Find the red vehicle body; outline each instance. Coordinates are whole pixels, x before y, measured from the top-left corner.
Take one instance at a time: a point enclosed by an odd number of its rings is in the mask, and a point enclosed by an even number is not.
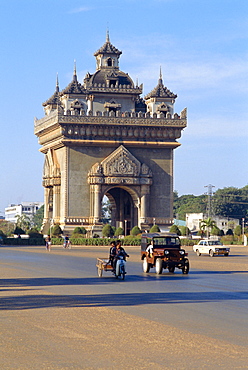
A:
[[[180,239],[177,234],[169,233],[160,233],[150,233],[142,234],[141,245],[141,259],[143,262],[143,270],[146,274],[154,267],[157,274],[161,274],[164,269],[168,269],[170,273],[174,273],[176,267],[177,268],[181,269],[183,274],[188,274],[189,270],[189,261],[187,257],[187,254],[184,249],[181,249]],[[153,252],[151,253],[147,252],[147,248],[151,243],[153,241]]]

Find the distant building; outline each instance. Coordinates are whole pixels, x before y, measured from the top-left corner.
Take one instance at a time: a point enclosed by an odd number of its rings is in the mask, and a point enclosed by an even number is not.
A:
[[[173,219],[173,224],[179,227],[180,226],[186,226],[186,221],[177,219]]]
[[[207,218],[208,217],[206,214],[202,213],[186,213],[186,226],[190,229],[192,233],[196,233],[200,230],[201,226],[201,222]],[[228,229],[234,229],[238,224],[239,226],[239,219],[230,218],[230,217],[215,216],[211,216],[211,220],[212,218],[216,223],[216,225],[219,229],[224,231],[225,234]]]
[[[38,210],[44,203],[42,202],[23,202],[17,205],[13,204],[5,208],[5,220],[11,222],[15,223],[17,219],[16,216],[20,216],[24,214],[31,218],[35,215]]]

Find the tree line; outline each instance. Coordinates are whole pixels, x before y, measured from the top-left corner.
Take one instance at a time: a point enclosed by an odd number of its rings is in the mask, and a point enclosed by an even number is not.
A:
[[[211,198],[211,215],[214,215],[239,219],[242,220],[243,217],[247,223],[248,219],[248,184],[242,188],[230,187],[226,187],[222,189],[218,189]],[[205,194],[197,196],[192,194],[184,195],[179,196],[175,190],[174,195],[174,208],[173,210],[175,218],[182,220],[186,220],[186,213],[207,213],[208,198]]]
[[[244,188],[226,187],[222,189],[218,189],[211,198],[211,216],[215,215],[240,219],[240,225],[243,218],[245,225],[247,225],[248,219],[248,186],[247,184]],[[179,196],[175,190],[174,195],[174,209],[173,207],[174,218],[182,220],[186,220],[186,213],[207,213],[208,198],[205,194],[197,196],[190,194]],[[44,205],[37,212],[32,219],[29,218],[25,215],[18,216],[16,224],[12,224],[6,221],[2,221],[0,225],[0,234],[10,235],[14,233],[19,234],[29,231],[34,233],[39,231],[41,227],[44,215]],[[106,223],[110,223],[110,203],[106,201],[103,205],[102,219]],[[112,230],[111,232],[115,234],[121,235],[123,231],[119,230]]]

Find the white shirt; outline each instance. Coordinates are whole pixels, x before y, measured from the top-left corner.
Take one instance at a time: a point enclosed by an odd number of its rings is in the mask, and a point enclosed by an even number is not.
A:
[[[151,244],[146,248],[146,252],[151,253],[153,253],[153,245]]]

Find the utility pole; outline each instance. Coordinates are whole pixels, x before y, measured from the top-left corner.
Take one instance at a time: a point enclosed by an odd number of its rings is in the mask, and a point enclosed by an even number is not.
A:
[[[212,212],[212,197],[214,193],[213,194],[213,189],[215,186],[210,184],[206,186],[203,187],[209,188],[208,189],[207,193],[205,193],[208,197],[207,207],[206,209],[208,219],[210,216],[211,218]]]

